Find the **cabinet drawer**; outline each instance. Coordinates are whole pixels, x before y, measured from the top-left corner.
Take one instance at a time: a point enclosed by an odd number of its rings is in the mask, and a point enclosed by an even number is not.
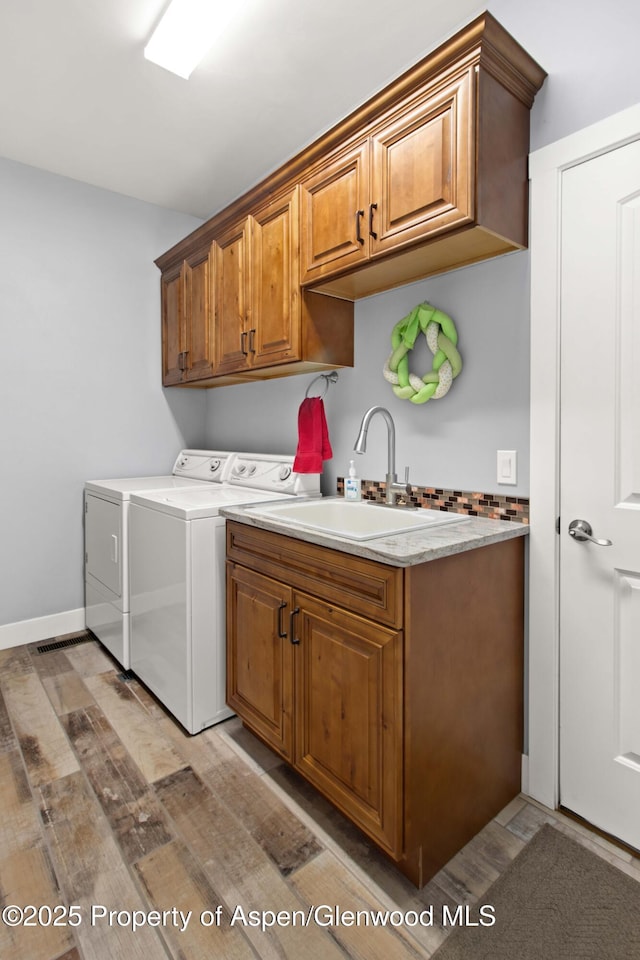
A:
[[[401,628],[403,615],[403,570],[269,531],[227,520],[227,557],[252,569],[285,582],[294,588],[301,589],[317,597],[384,624]]]

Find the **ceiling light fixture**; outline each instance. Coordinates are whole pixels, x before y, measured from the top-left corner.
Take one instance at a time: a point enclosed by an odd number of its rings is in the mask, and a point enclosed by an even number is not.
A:
[[[227,0],[172,0],[144,49],[144,57],[186,80],[211,47],[216,37],[222,33],[231,19],[235,16],[240,3]]]

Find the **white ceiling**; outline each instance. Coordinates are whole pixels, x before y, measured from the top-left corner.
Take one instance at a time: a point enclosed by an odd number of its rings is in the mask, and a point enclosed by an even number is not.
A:
[[[259,0],[248,0],[247,11],[186,81],[145,60],[141,51],[169,0],[0,0],[0,156],[203,218],[219,210],[323,132],[484,9],[476,0]]]

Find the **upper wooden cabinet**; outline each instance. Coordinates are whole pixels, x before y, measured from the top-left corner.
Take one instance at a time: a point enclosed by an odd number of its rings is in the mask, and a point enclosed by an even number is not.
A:
[[[355,299],[467,264],[525,247],[528,239],[528,187],[529,111],[545,74],[487,13],[380,94],[366,109],[369,122],[360,127],[367,139],[328,151],[302,181],[303,195],[301,222],[301,285],[336,296]],[[338,189],[343,171],[349,169],[352,190]],[[326,217],[329,204],[333,205],[333,219]]]
[[[214,268],[211,244],[190,254],[180,263],[163,273],[161,284],[163,381],[164,385],[185,384],[212,375],[214,354],[212,300]]]
[[[251,218],[231,227],[214,242],[214,252],[216,268],[215,305],[215,350],[216,356],[214,370],[217,375],[246,369],[249,365],[248,342],[249,338],[251,286],[250,267]]]
[[[369,144],[368,140],[344,152],[331,157],[313,174],[302,182],[301,267],[301,282],[313,280],[366,261],[369,255],[369,236],[362,221],[369,206],[370,189],[369,174]]]
[[[263,207],[252,216],[252,328],[254,332],[249,344],[251,365],[255,368],[277,363],[286,363],[301,356],[301,297],[299,285],[298,188]]]
[[[428,92],[346,153],[333,156],[302,184],[303,197],[301,259],[303,284],[315,284],[348,268],[457,227],[471,223],[474,217],[473,198],[474,174],[473,163],[475,70],[467,67],[460,75],[429,88]],[[340,290],[341,295],[353,296],[355,288]]]
[[[298,255],[298,186],[257,208],[254,213],[224,226],[205,250],[182,249],[183,259],[162,269],[163,385],[216,386],[263,378],[330,369],[353,364],[353,303],[300,290]]]
[[[162,273],[165,382],[211,386],[251,379],[314,371],[353,364],[353,314],[344,302],[527,246],[528,233],[528,187],[529,111],[546,74],[489,13],[484,13],[336,126],[157,260]],[[208,308],[216,329],[214,356],[210,327],[199,301],[186,307],[183,264],[213,245],[215,269],[208,267],[215,290]],[[185,346],[190,315],[198,320],[198,362],[186,376],[189,352]]]
[[[301,359],[301,324],[302,306],[298,276],[298,189],[266,205],[240,224],[231,228],[214,242],[217,280],[215,304],[216,350],[215,374],[239,373]]]
[[[474,215],[473,205],[474,171],[473,162],[475,69],[466,67],[460,74],[437,85],[371,136],[372,201],[369,208],[368,229],[371,255],[376,256],[403,245],[471,222]]]
[[[184,325],[184,304],[183,261],[163,272],[161,280],[161,313],[162,335],[162,362],[163,384],[167,386],[180,383],[184,380],[184,344],[185,340]]]

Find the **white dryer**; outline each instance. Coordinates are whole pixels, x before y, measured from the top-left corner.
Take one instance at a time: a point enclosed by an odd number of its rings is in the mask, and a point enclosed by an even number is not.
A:
[[[227,451],[184,450],[179,453],[171,475],[86,481],[84,495],[85,570],[85,624],[125,669],[130,669],[129,636],[128,523],[129,500],[132,494],[159,489],[194,488],[222,483],[230,469],[232,457]]]
[[[230,467],[228,481],[207,489],[159,491],[131,496],[130,518],[131,668],[191,735],[234,714],[226,705],[225,578],[225,521],[218,511],[224,506],[298,496],[320,496],[319,474],[301,475],[292,472],[293,457],[243,454],[238,453]]]

